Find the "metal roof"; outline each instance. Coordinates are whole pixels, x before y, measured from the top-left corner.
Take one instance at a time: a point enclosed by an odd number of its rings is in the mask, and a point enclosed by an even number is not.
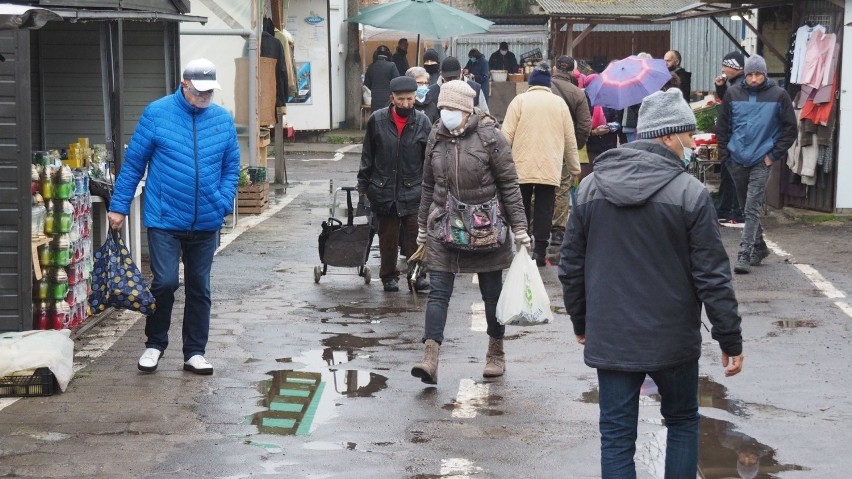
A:
[[[591,19],[598,17],[613,18],[633,17],[637,19],[648,20],[675,12],[696,3],[694,0],[535,0],[547,15],[560,16],[585,17]]]

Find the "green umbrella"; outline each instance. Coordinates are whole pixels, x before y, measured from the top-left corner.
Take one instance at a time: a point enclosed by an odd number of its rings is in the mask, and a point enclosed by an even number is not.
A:
[[[433,0],[397,0],[392,2],[378,5],[361,10],[358,15],[345,19],[349,22],[365,24],[381,28],[410,32],[418,34],[417,47],[419,64],[419,36],[423,35],[434,38],[442,39],[458,35],[487,32],[493,22],[476,16]]]

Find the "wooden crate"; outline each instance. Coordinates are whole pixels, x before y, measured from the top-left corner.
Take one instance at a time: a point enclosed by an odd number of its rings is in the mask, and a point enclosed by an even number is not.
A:
[[[239,214],[259,214],[266,210],[269,206],[269,182],[258,183],[243,187],[238,187],[238,210]]]

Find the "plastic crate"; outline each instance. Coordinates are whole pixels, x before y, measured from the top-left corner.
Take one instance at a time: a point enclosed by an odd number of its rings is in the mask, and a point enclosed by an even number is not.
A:
[[[0,377],[0,398],[5,397],[27,397],[48,396],[53,395],[56,382],[53,374],[49,368],[43,367],[35,370],[31,376],[10,376]]]

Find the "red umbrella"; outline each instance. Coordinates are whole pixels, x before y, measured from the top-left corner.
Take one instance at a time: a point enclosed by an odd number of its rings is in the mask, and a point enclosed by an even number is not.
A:
[[[661,89],[672,77],[663,59],[644,59],[632,56],[627,58],[613,62],[596,78],[587,85],[585,91],[592,105],[602,106],[619,110],[640,103],[647,96]]]

